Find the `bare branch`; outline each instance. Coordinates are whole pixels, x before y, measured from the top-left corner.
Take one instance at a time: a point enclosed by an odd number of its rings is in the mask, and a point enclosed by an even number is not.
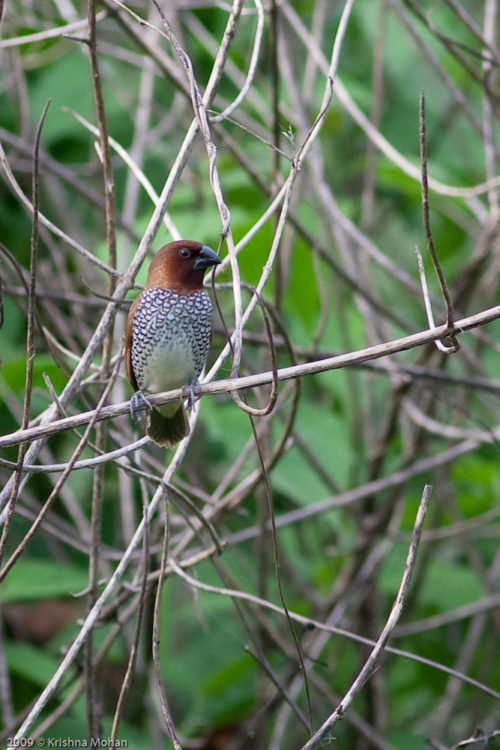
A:
[[[303,746],[303,750],[310,750],[319,746],[338,720],[342,718],[356,696],[377,668],[387,643],[398,621],[403,609],[415,567],[420,540],[430,498],[432,486],[426,485],[423,492],[415,522],[412,537],[403,575],[397,596],[386,623],[374,648],[358,676],[338,706],[309,741]]]

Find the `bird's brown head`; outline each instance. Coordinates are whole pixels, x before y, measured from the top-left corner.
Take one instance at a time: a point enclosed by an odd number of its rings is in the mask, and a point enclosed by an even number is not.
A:
[[[170,243],[161,248],[154,257],[149,269],[146,289],[157,288],[166,288],[184,294],[191,294],[201,290],[203,285],[203,276],[208,268],[221,263],[220,259],[212,249],[196,241],[186,240],[178,240]]]

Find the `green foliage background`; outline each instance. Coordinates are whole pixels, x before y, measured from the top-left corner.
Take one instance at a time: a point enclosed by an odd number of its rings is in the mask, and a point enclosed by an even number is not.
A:
[[[425,482],[434,485],[433,496],[408,605],[391,645],[437,663],[434,667],[401,655],[388,655],[334,733],[338,748],[422,748],[428,738],[447,748],[481,730],[492,734],[500,730],[498,636],[499,525],[498,382],[500,323],[493,322],[479,332],[460,335],[461,352],[447,357],[430,348],[413,349],[363,367],[329,371],[303,379],[296,415],[292,406],[292,385],[282,385],[279,404],[258,436],[266,460],[292,418],[291,435],[269,474],[278,531],[281,582],[289,610],[375,640],[380,633],[401,581],[411,531]],[[426,248],[419,183],[371,144],[334,93],[319,138],[298,179],[289,220],[265,297],[277,310],[278,367],[292,364],[281,335],[286,330],[298,361],[309,361],[407,335],[427,326],[413,247],[422,248],[437,321],[444,320],[438,287]],[[498,174],[498,62],[485,74],[486,48],[449,3],[417,3],[429,25],[412,12],[413,2],[356,0],[347,29],[338,70],[340,80],[365,116],[380,107],[380,122],[373,125],[402,156],[418,166],[418,99],[423,89],[427,98],[428,174],[446,185],[468,188],[489,178],[485,162]],[[259,662],[308,715],[292,636],[283,616],[193,587],[174,574],[167,577],[162,605],[160,663],[174,722],[185,748],[301,748],[309,735]],[[28,43],[5,43],[85,17],[84,5],[45,3],[38,7],[12,0],[4,11],[2,61],[6,74],[0,94],[0,140],[21,190],[30,197],[34,132],[47,99],[52,100],[43,129],[40,165],[40,211],[97,257],[107,263],[102,172],[92,135],[72,113],[96,122],[84,26],[70,39],[58,36]],[[4,742],[20,724],[26,709],[49,681],[84,616],[88,572],[93,470],[73,471],[44,524],[0,586],[3,614]],[[259,219],[271,201],[251,170],[275,193],[319,110],[326,77],[313,68],[312,44],[293,31],[291,14],[313,34],[317,47],[328,60],[344,3],[298,1],[279,9],[279,172],[273,168],[272,47],[269,10],[255,79],[243,104],[213,132],[222,187],[237,242]],[[238,484],[260,467],[249,418],[227,395],[202,398],[197,428],[173,484],[201,508],[233,491],[236,503],[213,518],[224,552],[217,560],[206,532],[191,540],[176,562],[200,555],[199,563],[186,562],[187,573],[204,584],[241,590],[280,605],[271,539],[265,529],[267,498],[263,479],[247,492]],[[167,40],[110,3],[98,25],[99,59],[109,135],[134,156],[141,108],[150,108],[139,159],[143,172],[159,194],[194,114],[189,99],[152,60],[158,47],[186,79]],[[106,275],[42,226],[37,274],[37,308],[44,326],[64,349],[56,358],[36,331],[31,415],[33,419],[53,401],[45,379],[60,393],[105,309]],[[456,305],[458,318],[498,305],[499,187],[468,198],[430,191],[433,239]],[[5,175],[0,185],[0,223],[3,324],[1,331],[0,420],[4,436],[19,428],[25,391],[27,300],[20,277],[29,278],[31,219]],[[126,466],[148,471],[146,480],[108,463],[104,474],[100,588],[109,579],[171,456],[150,446],[126,459]],[[139,553],[93,633],[95,654],[107,642],[95,679],[103,737],[108,737],[136,625],[137,607],[128,608],[142,563]],[[320,631],[295,624],[310,680],[313,728],[317,729],[348,689],[368,654],[367,648],[333,633],[318,647]],[[135,674],[118,735],[131,749],[167,746],[151,665],[151,610],[154,593],[148,596]],[[168,210],[180,234],[217,247],[222,225],[211,189],[205,147],[198,138]],[[227,6],[166,3],[165,11],[193,65],[198,85],[204,90],[227,19]],[[152,214],[152,203],[142,188],[126,213],[134,176],[113,152],[119,271],[127,268]],[[45,737],[85,738],[88,733],[81,656],[41,715],[53,719],[40,733]],[[248,67],[256,26],[255,5],[247,2],[213,108],[220,112],[237,94]],[[478,441],[469,450],[358,501],[306,516],[315,504],[442,454],[463,439]],[[7,541],[6,558],[17,548],[60,474],[33,473],[21,491]],[[242,281],[257,285],[277,227],[271,218],[238,255]],[[261,313],[255,312],[245,331],[242,375],[271,368]],[[340,210],[390,262],[393,271],[375,262],[321,201],[324,186]],[[67,462],[78,442],[73,432],[62,432],[49,440],[38,465]],[[72,415],[94,407],[102,386],[95,368],[70,407]],[[133,442],[138,428],[125,416],[110,424],[107,451]],[[151,518],[149,571],[158,570],[164,517]],[[171,550],[189,531],[185,506],[171,505]],[[457,3],[482,30],[487,1]],[[35,629],[61,600],[67,607],[42,637]],[[231,291],[217,291],[226,324],[234,324]],[[161,24],[153,5],[137,2],[132,8],[159,28]],[[439,665],[464,673],[490,689],[490,693],[439,670]],[[216,317],[212,361],[225,344],[224,328]],[[118,353],[127,308],[117,311],[115,349]],[[247,454],[226,490],[219,487],[247,446]],[[373,84],[374,55],[381,54],[382,91]],[[139,98],[150,64],[154,72],[149,100]],[[125,401],[131,394],[120,378],[111,400]],[[407,634],[403,628],[441,614],[442,619]],[[418,425],[404,405],[408,399],[427,420]],[[172,238],[162,226],[154,244],[155,250]],[[12,475],[12,462],[0,465],[3,486]],[[264,404],[268,392],[248,393],[249,402]],[[17,447],[2,451],[4,461],[17,461]],[[379,300],[377,308],[363,300],[363,288]],[[216,377],[230,377],[231,365],[227,359]],[[135,39],[123,29],[122,16],[135,28]],[[490,139],[473,122],[493,125]],[[319,160],[324,185],[319,184],[312,160]],[[314,248],[297,228],[297,221],[314,239]],[[447,615],[476,602],[479,610]],[[135,281],[145,283],[146,263]],[[90,444],[81,458],[96,455]],[[64,712],[54,713],[72,695]],[[228,271],[216,281],[231,281]]]

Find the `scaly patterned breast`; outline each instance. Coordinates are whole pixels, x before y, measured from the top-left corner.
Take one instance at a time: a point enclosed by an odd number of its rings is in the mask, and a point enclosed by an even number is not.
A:
[[[154,393],[184,386],[195,381],[204,367],[210,344],[212,306],[207,293],[203,291],[190,295],[184,295],[161,288],[144,290],[135,315],[133,325],[131,355],[131,364],[139,389]]]

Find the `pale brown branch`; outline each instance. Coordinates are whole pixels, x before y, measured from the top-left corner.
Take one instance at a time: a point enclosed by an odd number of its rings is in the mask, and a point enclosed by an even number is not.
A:
[[[280,369],[276,372],[278,381],[283,381],[358,364],[424,345],[446,336],[448,330],[446,325],[442,325],[432,330],[427,329],[403,338],[380,344],[358,351]],[[94,410],[36,427],[20,430],[0,438],[0,449],[21,443],[49,437],[64,429],[71,429],[88,423],[94,415]],[[235,379],[227,379],[201,384],[196,388],[196,396],[211,395],[245,389],[273,383],[273,372],[264,372]],[[459,333],[481,326],[500,318],[500,306],[496,306],[455,322],[455,331]],[[129,413],[129,402],[101,408],[96,421],[112,418]],[[188,390],[177,389],[166,394],[157,394],[148,397],[152,406],[171,402],[183,396],[188,397]]]
[[[343,716],[350,706],[353,700],[373,674],[379,664],[387,643],[398,621],[403,609],[416,563],[419,545],[431,493],[431,486],[425,485],[416,519],[403,575],[396,599],[386,623],[375,646],[359,674],[346,694],[337,707],[311,739],[303,746],[303,750],[312,750],[322,744],[324,739],[334,726]]]

